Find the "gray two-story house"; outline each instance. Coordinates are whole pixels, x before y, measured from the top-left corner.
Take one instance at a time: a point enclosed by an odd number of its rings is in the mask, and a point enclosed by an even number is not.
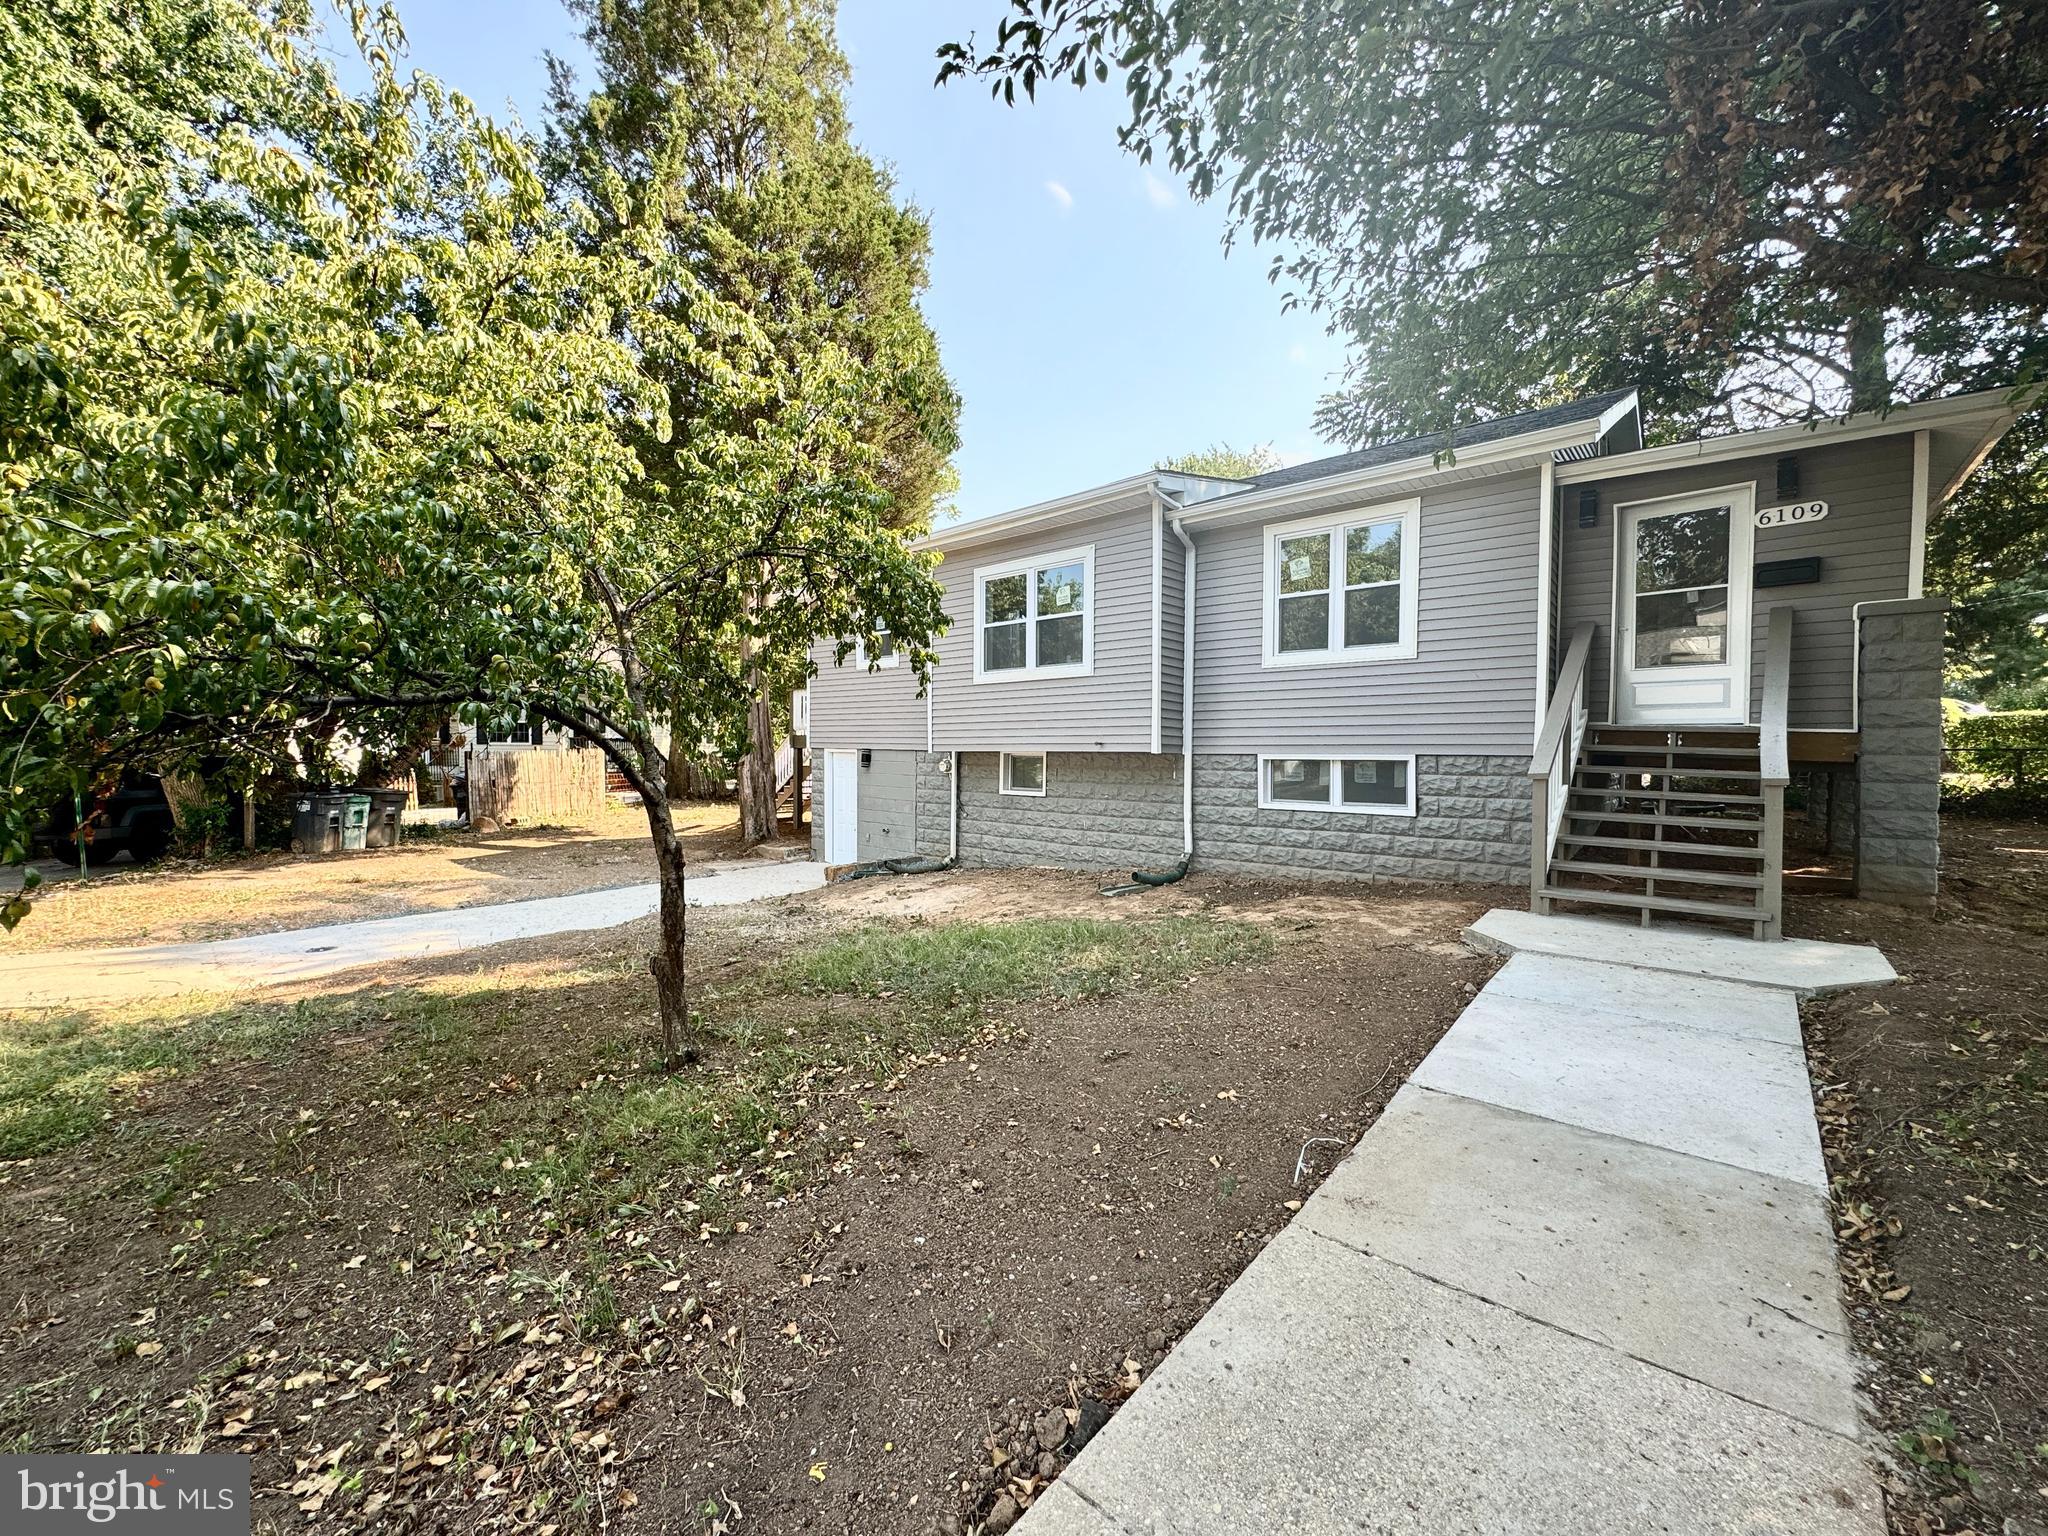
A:
[[[1950,398],[1869,416],[1645,448],[1637,397],[1626,391],[1353,452],[1237,482],[1158,471],[932,534],[948,621],[927,688],[890,645],[816,648],[809,707],[816,854],[831,865],[918,854],[971,864],[1203,870],[1272,876],[1528,882],[1532,901],[1731,918],[1776,933],[1786,788],[1809,788],[1848,829],[1864,894],[1922,901],[1933,894],[1943,605],[1921,593],[1927,526],[2015,418],[2003,393]]]

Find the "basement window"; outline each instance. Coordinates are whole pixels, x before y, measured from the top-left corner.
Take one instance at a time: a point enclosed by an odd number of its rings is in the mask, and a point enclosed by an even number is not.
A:
[[[1043,753],[1014,753],[1006,752],[1001,754],[1000,775],[1000,792],[1004,794],[1042,797],[1046,794],[1047,772],[1047,755]]]
[[[1258,761],[1258,803],[1262,809],[1404,816],[1415,816],[1414,757],[1318,757],[1263,754]]]
[[[856,639],[855,652],[858,665],[864,668],[870,667],[891,668],[899,666],[902,658],[893,635],[885,628],[878,627],[876,631],[876,645],[871,649],[864,639]]]

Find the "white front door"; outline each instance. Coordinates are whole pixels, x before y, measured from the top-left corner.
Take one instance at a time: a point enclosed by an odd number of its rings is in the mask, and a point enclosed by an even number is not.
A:
[[[825,862],[829,865],[856,863],[858,842],[858,753],[849,751],[833,751],[825,754]]]
[[[1616,714],[1621,724],[1725,724],[1747,722],[1749,701],[1754,488],[1746,484],[1699,494],[1619,505],[1616,509],[1619,553],[1615,634]]]

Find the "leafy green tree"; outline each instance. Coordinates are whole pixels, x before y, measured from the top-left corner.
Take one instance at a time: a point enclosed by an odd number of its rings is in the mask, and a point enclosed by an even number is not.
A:
[[[796,381],[850,363],[844,407],[865,455],[856,472],[883,497],[877,515],[906,533],[927,527],[936,495],[949,490],[959,404],[917,300],[928,280],[930,230],[922,213],[897,201],[888,175],[853,144],[843,98],[848,68],[834,41],[832,5],[814,0],[571,0],[595,62],[595,83],[586,95],[565,68],[555,65],[550,159],[563,184],[602,215],[594,240],[639,223],[658,230],[665,252],[705,291],[745,318],[767,342],[759,364]],[[743,834],[755,841],[773,834],[774,699],[803,673],[814,628],[780,621],[758,599],[783,578],[772,559],[760,571],[733,575],[720,623],[700,628],[684,691],[669,707],[686,729],[743,740],[739,779]],[[741,394],[706,400],[694,358],[648,341],[643,366],[672,392],[671,411],[744,442],[756,428],[758,402]],[[779,495],[722,504],[716,515],[764,528],[846,472],[846,463],[831,455],[793,468]],[[644,502],[689,495],[691,465],[650,447],[634,495]]]
[[[1325,434],[1359,444],[1615,387],[1641,387],[1656,437],[1793,421],[1959,390],[2015,386],[2038,398],[2048,366],[2048,7],[1987,1],[1511,0],[1455,8],[1403,0],[1007,0],[993,34],[940,49],[940,78],[981,77],[1007,102],[1049,80],[1084,85],[1120,78],[1130,110],[1121,141],[1227,205],[1234,233],[1277,246],[1271,272],[1291,301],[1316,305],[1353,345],[1346,383],[1318,412]],[[1942,588],[1978,607],[1959,611],[1958,638],[1981,652],[2003,625],[2003,669],[2043,659],[2038,629],[2012,626],[1987,582],[2013,594],[2047,586],[2048,472],[2024,432],[1999,449],[1948,517],[1933,571]]]
[[[1237,230],[1291,247],[1273,270],[1357,343],[1352,386],[1324,408],[1324,427],[1351,441],[1447,426],[1472,410],[1533,404],[1558,392],[1636,383],[1692,418],[1882,406],[1900,387],[1945,386],[1963,355],[1981,352],[1980,371],[2009,380],[2040,355],[2039,320],[2048,309],[2047,12],[1984,0],[1755,4],[1748,0],[1510,1],[1455,9],[1397,0],[1320,0],[1305,7],[1239,0],[1011,0],[989,44],[942,48],[941,78],[972,72],[1009,99],[1045,80],[1123,80],[1130,111],[1123,143],[1183,173],[1196,195],[1224,198]]]
[[[594,218],[547,195],[526,148],[429,78],[400,78],[396,19],[351,13],[372,86],[360,99],[340,90],[297,18],[216,5],[220,46],[203,89],[158,79],[183,67],[173,24],[157,48],[103,49],[100,34],[124,13],[108,2],[53,16],[15,11],[0,38],[0,96],[19,112],[0,155],[0,495],[0,730],[6,770],[0,856],[16,861],[44,804],[116,766],[164,765],[339,721],[386,747],[426,708],[504,717],[523,707],[601,746],[641,795],[659,860],[662,938],[653,961],[666,1059],[691,1055],[682,856],[667,796],[666,705],[693,685],[691,664],[737,605],[769,639],[816,632],[930,634],[940,620],[936,583],[891,527],[880,454],[862,432],[863,369],[843,348],[821,348],[798,373],[751,318],[706,290],[650,227],[627,223],[593,243]],[[646,452],[666,452],[670,495],[638,496]],[[670,364],[659,382],[642,365],[648,353]]]
[[[1252,479],[1283,467],[1280,456],[1270,444],[1256,444],[1246,450],[1235,449],[1226,443],[1219,443],[1209,448],[1158,461],[1154,468],[1182,473],[1232,479]]]
[[[2048,611],[2048,422],[2039,411],[2021,419],[1999,450],[2005,473],[1981,476],[1929,526],[1927,585],[1953,599],[1949,620],[1949,670],[1952,681],[1972,697],[1998,702],[2000,707],[2027,707],[2008,701],[2031,698],[2048,685],[2048,627],[2040,620]]]

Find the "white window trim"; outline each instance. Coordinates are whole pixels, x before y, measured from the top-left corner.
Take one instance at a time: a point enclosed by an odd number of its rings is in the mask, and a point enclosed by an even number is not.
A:
[[[1337,752],[1326,749],[1262,752],[1257,759],[1255,782],[1259,809],[1316,814],[1416,817],[1416,756],[1411,753],[1385,752]],[[1340,800],[1340,769],[1343,763],[1361,761],[1402,763],[1406,765],[1406,804],[1401,806],[1346,804]],[[1297,801],[1275,800],[1268,797],[1268,764],[1274,761],[1296,759],[1328,761],[1332,764],[1330,801],[1322,805]]]
[[[1042,751],[1004,752],[1000,753],[998,788],[1000,794],[1030,797],[1044,797],[1049,783],[1050,753]],[[1011,787],[1011,767],[1013,759],[1018,757],[1038,757],[1041,761],[1040,785],[1037,789]]]
[[[1093,617],[1096,589],[1093,544],[978,568],[972,571],[973,631],[973,676],[975,683],[998,683],[1089,676],[1093,673]],[[1079,562],[1084,566],[1084,589],[1081,613],[1083,635],[1082,658],[1079,663],[1042,667],[1036,664],[1037,620],[1036,608],[1037,590],[1031,574],[1038,569]],[[984,669],[983,623],[985,586],[990,581],[1021,573],[1026,576],[1026,615],[1022,622],[1026,638],[1026,663],[1022,668],[988,671]]]
[[[896,649],[876,660],[873,666],[883,669],[898,667],[903,659],[900,644]],[[857,636],[855,644],[855,657],[858,665],[864,670],[869,669],[869,660],[864,638]],[[879,630],[878,637],[889,632],[885,630]]]
[[[1346,665],[1416,658],[1417,635],[1420,498],[1403,500],[1266,525],[1262,530],[1263,593],[1262,616],[1262,665],[1267,668]],[[1341,545],[1344,530],[1361,524],[1401,521],[1400,640],[1392,644],[1346,647],[1341,644],[1345,561]],[[1331,535],[1330,646],[1322,650],[1282,652],[1278,649],[1278,548],[1280,540],[1320,532]]]

